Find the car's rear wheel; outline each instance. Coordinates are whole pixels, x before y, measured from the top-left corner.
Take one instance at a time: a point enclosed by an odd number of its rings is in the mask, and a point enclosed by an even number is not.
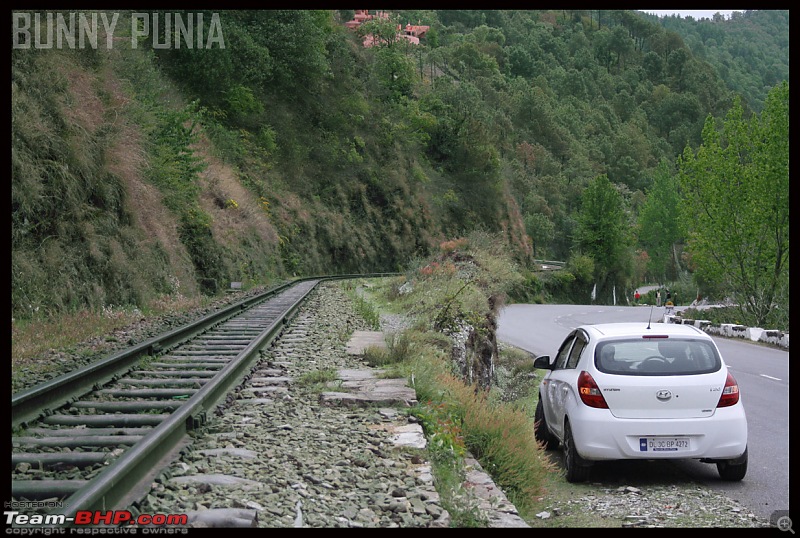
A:
[[[534,430],[535,438],[542,446],[546,450],[554,450],[559,444],[557,439],[549,430],[544,413],[542,401],[540,396],[536,407],[534,419]]]
[[[576,449],[569,422],[565,423],[563,444],[566,476],[567,481],[571,483],[583,482],[588,479],[590,468],[590,464],[579,455]]]
[[[743,479],[747,472],[748,460],[748,452],[746,448],[742,456],[736,459],[717,462],[717,469],[720,476],[723,480],[730,481],[739,481]]]

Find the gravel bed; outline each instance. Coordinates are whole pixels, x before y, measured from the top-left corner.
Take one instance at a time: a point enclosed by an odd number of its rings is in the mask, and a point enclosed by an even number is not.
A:
[[[141,513],[192,513],[197,526],[322,527],[432,527],[449,525],[448,514],[440,504],[423,451],[397,448],[390,441],[390,427],[410,422],[402,410],[374,408],[351,409],[325,406],[320,404],[319,389],[300,382],[307,371],[366,367],[344,351],[347,338],[354,330],[370,330],[356,315],[343,291],[335,284],[324,284],[314,292],[311,303],[304,307],[276,346],[262,353],[262,361],[222,415],[212,418],[205,433],[154,483],[152,491],[138,507]],[[601,527],[608,518],[623,520],[622,527],[769,527],[769,523],[724,495],[697,484],[655,485],[632,481],[628,484],[596,484],[567,500],[554,501],[528,522],[532,526],[559,527],[558,520],[569,521],[570,514],[592,512]],[[53,351],[38,360],[55,361],[59,373],[81,366],[117,350],[208,314],[213,309],[245,298],[237,292],[197,311],[145,320],[107,337],[92,340],[67,351]],[[381,328],[392,333],[406,326],[402,316],[381,317]],[[53,374],[26,377],[25,387],[42,382]]]
[[[585,494],[553,505],[535,516],[542,520],[558,521],[571,515],[589,513],[600,520],[609,519],[622,520],[621,527],[673,527],[692,528],[696,527],[733,528],[765,528],[771,526],[768,520],[759,517],[735,501],[722,494],[699,485],[685,484],[678,485],[614,486],[598,484],[593,487],[593,494]],[[599,522],[598,526],[607,526]]]
[[[320,404],[320,389],[302,382],[303,375],[313,371],[366,368],[365,364],[345,351],[347,336],[355,330],[369,330],[365,323],[357,320],[345,294],[335,287],[324,285],[310,299],[276,345],[267,352],[224,414],[211,422],[208,433],[195,440],[190,451],[168,469],[138,509],[143,513],[186,513],[201,526],[215,526],[215,522],[229,523],[230,508],[237,508],[241,526],[280,527],[448,527],[449,516],[439,502],[428,463],[421,450],[393,446],[392,428],[410,423],[402,409],[367,407],[328,406]]]

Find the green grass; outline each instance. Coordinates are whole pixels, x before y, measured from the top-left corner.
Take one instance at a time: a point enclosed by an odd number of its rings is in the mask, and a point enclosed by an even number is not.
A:
[[[370,346],[365,349],[364,358],[369,365],[373,367],[385,367],[402,362],[408,357],[411,350],[411,343],[409,337],[402,333],[393,335],[387,339],[386,348],[375,346]]]
[[[299,386],[307,388],[311,390],[320,392],[328,388],[330,383],[338,380],[338,371],[334,368],[323,368],[325,369],[314,370],[303,374],[297,379],[297,383]]]
[[[529,390],[518,389],[515,396],[503,399],[496,390],[484,391],[465,383],[455,371],[450,358],[450,342],[446,336],[417,324],[417,329],[405,330],[389,342],[387,350],[369,350],[368,355],[373,364],[389,367],[395,375],[405,375],[416,391],[419,404],[410,411],[422,423],[428,442],[428,452],[437,486],[443,504],[451,514],[453,527],[485,527],[486,523],[469,491],[464,486],[464,458],[468,451],[473,455],[527,521],[533,518],[554,472],[554,465],[536,443],[533,433],[533,407]],[[502,352],[504,369],[511,377],[523,379],[523,384],[532,382],[530,354],[517,350],[507,349]],[[361,298],[371,302],[373,309],[385,308],[389,297],[396,298],[392,291],[398,283],[390,280],[376,284]]]
[[[355,310],[358,315],[361,316],[371,329],[376,331],[380,329],[380,315],[370,302],[360,295],[357,290],[354,290],[345,288],[346,293],[351,299]]]

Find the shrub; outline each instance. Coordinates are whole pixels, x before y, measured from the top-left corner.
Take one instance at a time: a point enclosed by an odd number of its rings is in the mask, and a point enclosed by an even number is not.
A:
[[[336,369],[332,368],[323,368],[325,369],[313,370],[305,373],[300,376],[297,381],[300,386],[311,388],[313,390],[323,390],[327,385],[329,383],[338,379],[338,373]]]
[[[222,246],[214,240],[210,226],[210,217],[198,209],[191,209],[184,213],[179,230],[179,235],[192,259],[195,270],[202,289],[207,294],[214,294],[222,283],[227,279],[227,272],[224,266],[225,255]]]
[[[362,317],[369,327],[375,330],[380,330],[380,315],[368,300],[365,299],[354,290],[347,292],[351,299],[356,312]]]
[[[250,117],[261,114],[264,110],[264,106],[261,101],[257,99],[250,88],[240,85],[235,85],[227,90],[224,98],[230,117],[237,121],[243,121]]]
[[[523,271],[521,281],[510,288],[508,294],[510,299],[515,302],[522,303],[535,303],[540,304],[545,302],[545,283],[537,274],[531,271]]]
[[[375,367],[381,367],[393,365],[409,360],[412,347],[411,338],[404,333],[397,333],[387,340],[385,348],[374,346],[367,347],[364,353],[364,358],[369,365]]]

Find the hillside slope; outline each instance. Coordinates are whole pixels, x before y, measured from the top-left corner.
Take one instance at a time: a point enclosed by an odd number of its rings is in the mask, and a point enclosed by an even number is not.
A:
[[[696,146],[705,116],[722,117],[734,98],[708,64],[693,57],[676,36],[623,11],[405,11],[392,14],[398,20],[419,21],[432,29],[417,47],[390,36],[382,46],[363,48],[361,36],[345,27],[353,11],[260,10],[219,12],[226,47],[156,49],[151,44],[165,36],[131,38],[131,13],[121,11],[111,48],[12,49],[12,316],[18,319],[122,305],[144,307],[164,297],[215,295],[237,280],[251,287],[296,275],[403,270],[438,243],[480,229],[495,233],[523,267],[535,257],[567,260],[575,249],[576,218],[587,184],[604,174],[623,198],[627,226],[632,230],[660,162],[672,162],[685,146]],[[642,278],[629,264],[610,276],[604,294]],[[633,236],[627,248],[631,258],[640,247]]]

